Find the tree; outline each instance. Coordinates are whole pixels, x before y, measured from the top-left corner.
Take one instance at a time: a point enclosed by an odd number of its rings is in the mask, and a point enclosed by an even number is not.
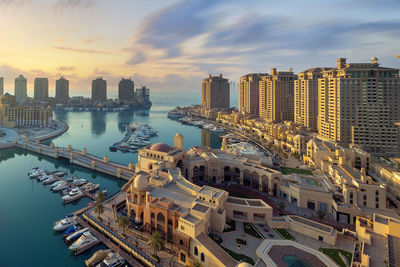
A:
[[[105,193],[101,191],[99,191],[96,195],[96,201],[99,202],[103,202],[105,199]]]
[[[104,207],[101,202],[97,202],[95,210],[98,214],[98,219],[101,219],[100,215],[104,212]]]
[[[160,232],[156,231],[151,235],[150,242],[150,246],[153,250],[155,255],[157,255],[157,252],[161,250],[164,246],[164,240]]]
[[[192,267],[202,267],[202,263],[198,260],[194,260],[190,265]]]
[[[318,209],[317,214],[320,219],[324,219],[325,215],[325,212],[323,210],[319,210]]]
[[[123,235],[126,236],[125,231],[126,227],[130,226],[129,225],[129,221],[127,217],[125,216],[123,216],[119,218],[119,225],[123,230]]]
[[[285,211],[285,203],[284,202],[280,202],[278,206],[279,211],[282,212],[284,209]]]

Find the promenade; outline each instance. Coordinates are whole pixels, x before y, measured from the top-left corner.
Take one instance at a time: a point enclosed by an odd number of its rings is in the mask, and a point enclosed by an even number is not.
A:
[[[27,140],[17,139],[13,144],[17,147],[25,150],[56,159],[61,160],[66,160],[73,164],[116,177],[121,179],[128,180],[134,175],[134,169],[133,165],[129,166],[125,166],[114,162],[108,161],[107,156],[102,159],[95,156],[87,153],[85,149],[81,151],[73,149],[69,146],[67,148],[59,147],[54,146],[53,144],[49,146],[42,144],[38,141]]]

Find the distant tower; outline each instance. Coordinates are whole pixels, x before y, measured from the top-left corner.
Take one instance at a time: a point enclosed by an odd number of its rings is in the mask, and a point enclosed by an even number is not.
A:
[[[130,78],[128,79],[121,78],[123,79],[119,82],[118,91],[118,100],[123,101],[133,101],[135,98],[134,83]]]
[[[227,138],[225,137],[224,136],[222,143],[221,150],[225,151],[228,150],[227,142]]]
[[[43,100],[48,99],[49,95],[48,93],[49,89],[48,84],[48,79],[46,78],[35,78],[34,83],[34,99],[37,100]]]
[[[25,102],[27,99],[27,80],[23,75],[19,75],[15,80],[15,83],[14,94],[16,98],[17,103]]]
[[[107,84],[106,80],[103,80],[102,77],[98,77],[97,79],[92,81],[92,101],[106,101],[107,99]]]
[[[2,77],[0,77],[0,95],[3,95],[4,93],[4,78]]]
[[[174,147],[181,150],[184,150],[184,136],[179,133],[177,133],[174,137]]]
[[[56,81],[56,89],[55,100],[58,102],[63,103],[68,102],[69,96],[69,81],[62,77],[60,79]]]

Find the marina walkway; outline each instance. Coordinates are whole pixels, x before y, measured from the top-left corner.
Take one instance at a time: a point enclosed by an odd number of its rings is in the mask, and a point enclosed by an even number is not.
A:
[[[28,141],[20,139],[15,141],[14,145],[19,148],[32,152],[46,156],[56,159],[60,159],[68,160],[72,164],[73,164],[106,174],[122,179],[129,180],[134,174],[134,167],[129,168],[128,166],[122,165],[114,162],[108,161],[107,156],[102,159],[95,156],[87,153],[85,149],[81,151],[73,149],[69,146],[66,148],[61,147],[57,147],[53,145],[48,146],[40,143],[29,140]]]

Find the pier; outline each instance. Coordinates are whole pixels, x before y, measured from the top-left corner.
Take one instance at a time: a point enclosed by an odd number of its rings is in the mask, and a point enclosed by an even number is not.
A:
[[[50,146],[42,144],[39,141],[25,140],[20,139],[15,141],[14,145],[19,148],[42,155],[56,159],[60,160],[62,159],[67,160],[71,163],[91,170],[96,171],[125,180],[129,180],[134,174],[134,165],[129,163],[129,166],[122,165],[114,162],[109,161],[107,155],[102,159],[88,153],[87,153],[86,149],[79,150],[73,149],[69,146],[66,148],[54,146],[52,143]]]

